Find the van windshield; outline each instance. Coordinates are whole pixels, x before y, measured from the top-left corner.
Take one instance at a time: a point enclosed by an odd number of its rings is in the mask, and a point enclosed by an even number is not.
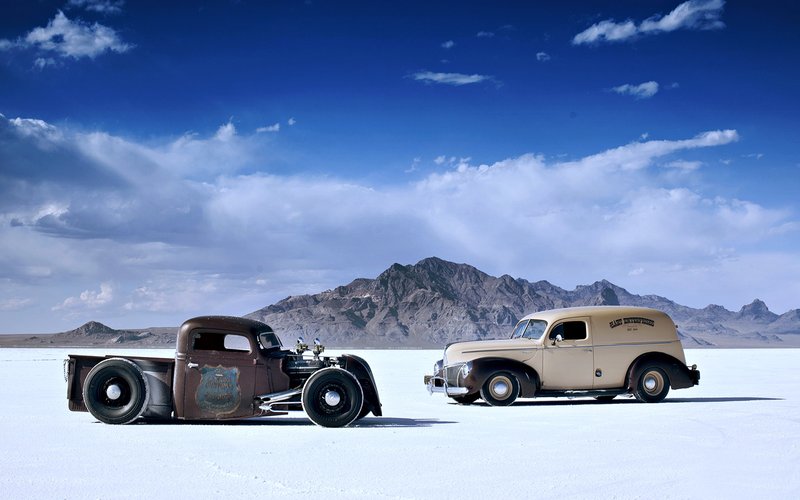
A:
[[[541,338],[545,331],[547,326],[547,322],[543,320],[538,320],[535,319],[531,320],[525,320],[518,323],[513,332],[511,337],[512,339],[521,338],[537,339]]]

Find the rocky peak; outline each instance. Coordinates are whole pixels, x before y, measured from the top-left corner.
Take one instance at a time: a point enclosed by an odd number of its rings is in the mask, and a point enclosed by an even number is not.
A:
[[[738,314],[739,318],[743,318],[759,320],[768,320],[770,321],[776,319],[778,316],[770,311],[765,303],[759,299],[755,299],[753,302],[742,307]]]

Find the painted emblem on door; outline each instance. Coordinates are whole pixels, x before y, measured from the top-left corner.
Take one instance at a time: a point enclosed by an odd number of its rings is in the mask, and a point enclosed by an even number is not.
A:
[[[239,385],[239,370],[236,366],[230,368],[219,365],[215,367],[209,366],[204,366],[200,368],[201,378],[195,397],[198,407],[204,412],[222,415],[234,412],[239,406],[241,399],[241,393]]]

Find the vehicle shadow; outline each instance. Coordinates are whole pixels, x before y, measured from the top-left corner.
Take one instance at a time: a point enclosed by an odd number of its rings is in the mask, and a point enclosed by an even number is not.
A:
[[[164,420],[142,419],[138,420],[132,425],[193,425],[216,426],[306,426],[315,427],[314,423],[305,417],[290,418],[286,417],[263,417],[238,420],[182,420],[172,419]],[[435,419],[364,417],[348,427],[369,428],[381,428],[430,427],[442,424],[454,424],[458,422]]]
[[[638,404],[640,401],[630,397],[626,398],[622,397],[609,401],[599,401],[591,399],[543,400],[538,401],[534,400],[520,401],[514,402],[512,406],[560,406],[593,405],[604,406],[609,405],[632,404]],[[670,403],[712,403],[735,402],[764,401],[783,401],[783,398],[760,397],[700,397],[696,398],[667,398],[659,404]],[[480,401],[472,404],[472,406],[477,406],[490,407],[487,403]],[[450,403],[456,406],[457,403]]]

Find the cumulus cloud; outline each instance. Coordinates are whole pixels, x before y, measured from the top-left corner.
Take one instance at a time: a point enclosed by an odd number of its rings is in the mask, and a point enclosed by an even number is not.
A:
[[[622,95],[630,95],[637,99],[645,99],[653,96],[659,91],[659,84],[654,81],[649,81],[637,85],[625,84],[611,88],[612,91]]]
[[[14,41],[6,40],[0,40],[0,48],[7,50],[14,48],[33,48],[43,52],[53,53],[63,58],[79,59],[86,57],[93,59],[106,52],[112,52],[123,53],[131,49],[132,45],[123,42],[115,30],[109,27],[97,23],[89,24],[79,19],[71,20],[62,11],[58,11],[54,18],[44,27],[36,27],[26,35]],[[48,58],[40,58],[37,59],[48,63]],[[37,67],[43,67],[41,62],[37,62]]]
[[[536,54],[536,57],[537,61],[544,62],[548,61],[551,59],[550,55],[545,52],[541,51]]]
[[[707,131],[682,139],[636,141],[572,161],[550,161],[534,153],[481,165],[459,156],[436,156],[437,171],[411,182],[377,186],[332,176],[270,174],[261,163],[269,154],[263,134],[240,135],[230,121],[206,138],[192,134],[154,146],[100,132],[71,131],[36,119],[0,119],[0,162],[8,166],[0,180],[0,267],[7,282],[28,287],[29,295],[9,288],[4,299],[41,297],[59,283],[56,312],[113,310],[120,314],[157,314],[178,323],[190,315],[210,313],[244,314],[291,294],[321,291],[360,276],[372,277],[393,262],[411,263],[431,255],[471,263],[491,273],[545,279],[567,286],[602,278],[635,281],[643,292],[668,292],[657,287],[675,276],[708,281],[732,259],[752,260],[748,249],[798,230],[792,214],[747,200],[727,198],[676,183],[664,184],[665,167],[691,168],[672,156],[701,148],[720,148],[739,139],[736,130]],[[742,279],[748,294],[759,292],[751,283],[760,283],[756,267]],[[40,171],[23,168],[32,159],[46,166]],[[83,292],[75,296],[74,281],[80,281]],[[800,282],[800,268],[790,274]]]
[[[495,80],[491,76],[476,74],[448,73],[424,71],[413,74],[412,78],[417,81],[421,81],[427,83],[433,83],[459,86]]]
[[[476,35],[476,37],[481,38],[492,38],[496,35],[492,32],[486,31],[479,31]]]
[[[445,49],[450,49],[454,47],[456,45],[454,41],[452,40],[447,40],[441,44],[441,47]]]
[[[631,39],[637,36],[669,32],[681,29],[701,30],[718,29],[724,28],[724,24],[720,19],[724,8],[725,0],[689,0],[679,5],[665,16],[654,15],[638,24],[631,20],[619,22],[608,20],[600,21],[574,36],[572,41],[574,45],[621,41]]]

